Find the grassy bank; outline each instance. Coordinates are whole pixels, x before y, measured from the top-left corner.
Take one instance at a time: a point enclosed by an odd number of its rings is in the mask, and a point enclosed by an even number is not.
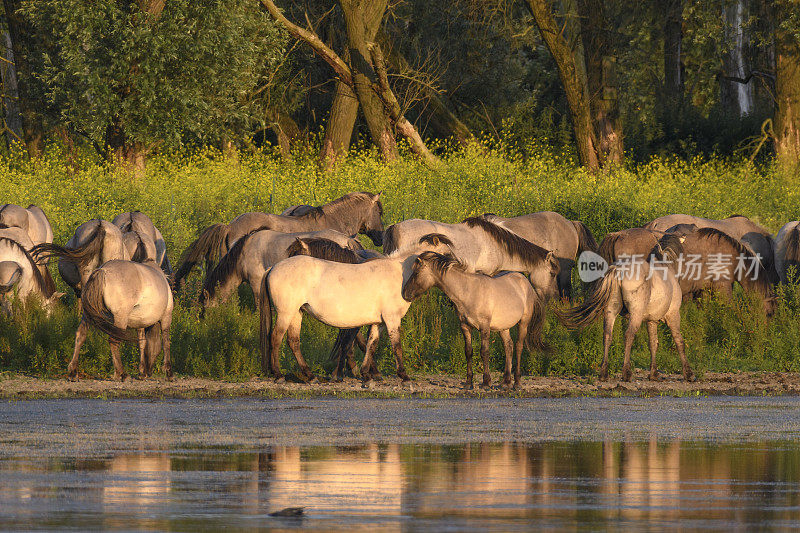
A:
[[[412,216],[453,222],[488,211],[508,216],[549,209],[586,223],[599,241],[606,232],[642,224],[662,214],[682,212],[718,218],[744,213],[775,232],[785,221],[798,219],[800,177],[773,168],[723,160],[656,161],[590,176],[566,157],[529,148],[523,151],[497,150],[448,153],[443,166],[433,171],[408,158],[388,166],[369,153],[353,157],[332,173],[321,173],[313,160],[300,156],[288,163],[263,152],[224,158],[215,153],[153,157],[143,175],[137,176],[89,158],[69,161],[56,151],[35,162],[12,156],[0,160],[3,202],[40,205],[51,219],[57,242],[65,243],[77,225],[93,217],[111,218],[119,212],[138,209],[150,215],[167,238],[172,263],[204,227],[216,222],[226,222],[244,211],[278,211],[293,203],[321,204],[352,190],[383,191],[386,225]],[[771,370],[798,371],[800,339],[799,305],[792,290],[785,290],[776,317],[768,323],[743,294],[730,306],[711,298],[685,306],[683,330],[691,363],[700,371]],[[172,336],[175,371],[196,376],[244,379],[257,374],[257,321],[249,291],[199,320],[193,304],[200,282],[196,274],[176,306]],[[79,315],[72,304],[46,317],[39,309],[0,321],[0,369],[52,376],[65,372]],[[464,360],[456,317],[441,293],[431,293],[414,304],[404,322],[404,346],[411,371],[462,372]],[[526,359],[529,373],[592,375],[600,362],[601,329],[598,324],[580,334],[566,330],[550,319],[544,333],[552,349]],[[309,363],[319,371],[329,368],[326,355],[336,332],[307,318],[301,343]],[[81,368],[93,374],[111,370],[107,344],[95,333],[85,347]],[[659,350],[659,361],[666,370],[678,370],[673,343],[664,329]],[[634,349],[634,362],[641,367],[649,360],[644,334]],[[621,329],[619,325],[611,369],[619,369]],[[126,363],[134,372],[136,353],[131,346],[125,351]],[[387,371],[393,364],[384,345],[379,358]],[[494,363],[500,368],[500,347],[496,341]],[[293,358],[284,355],[284,368],[292,368]]]

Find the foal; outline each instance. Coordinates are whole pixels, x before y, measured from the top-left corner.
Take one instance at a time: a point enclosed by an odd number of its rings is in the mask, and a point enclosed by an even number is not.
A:
[[[514,389],[519,388],[521,372],[521,355],[526,338],[530,337],[536,347],[541,346],[541,333],[544,317],[544,302],[535,292],[530,282],[524,275],[514,272],[504,272],[492,277],[482,274],[466,272],[466,267],[452,256],[428,251],[419,255],[413,265],[411,275],[403,286],[402,297],[410,302],[435,285],[442,290],[454,304],[457,310],[465,343],[465,353],[467,364],[466,387],[472,388],[473,377],[472,364],[472,328],[479,329],[481,341],[481,355],[483,363],[483,386],[488,387],[492,381],[488,370],[489,362],[490,336],[492,331],[498,331],[503,342],[505,353],[505,371],[502,385],[506,388],[511,385],[512,357],[513,345],[510,330],[515,325],[520,326],[516,344],[516,367],[514,371]]]

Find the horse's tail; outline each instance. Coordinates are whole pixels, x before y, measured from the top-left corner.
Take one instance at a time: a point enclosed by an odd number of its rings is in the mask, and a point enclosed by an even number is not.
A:
[[[800,278],[800,223],[791,230],[786,238],[785,247],[783,272],[784,278],[787,274],[788,267],[795,266],[795,276]]]
[[[152,366],[155,362],[162,348],[161,327],[160,321],[146,328],[145,329],[145,354],[148,366],[152,369]]]
[[[345,358],[348,351],[352,349],[354,343],[359,332],[360,328],[352,328],[348,329],[340,329],[338,333],[333,346],[329,354],[329,360],[337,363],[337,368],[345,368],[341,358]]]
[[[94,271],[89,278],[83,288],[81,296],[81,306],[84,319],[92,325],[112,338],[119,341],[133,341],[132,337],[125,330],[114,325],[114,318],[112,314],[105,304],[103,297],[103,290],[105,282],[105,272],[102,268]]]
[[[35,259],[38,264],[49,259],[54,256],[69,260],[77,264],[79,268],[83,268],[83,266],[93,259],[101,256],[106,235],[106,231],[99,219],[97,225],[90,238],[82,245],[74,248],[64,247],[51,243],[44,243],[34,246],[31,250],[31,254]]]
[[[182,280],[190,273],[193,268],[200,260],[205,258],[208,262],[213,263],[217,262],[223,250],[229,231],[229,225],[225,224],[215,224],[205,229],[202,233],[184,252],[174,278],[175,287],[180,288]]]
[[[272,315],[272,307],[268,281],[269,275],[269,270],[263,277],[261,283],[261,289],[258,303],[260,318],[260,331],[259,335],[262,373],[266,375],[270,369],[271,363],[271,345]]]
[[[619,283],[617,267],[615,265],[611,265],[595,290],[590,292],[582,305],[574,307],[561,311],[556,311],[557,318],[567,327],[571,329],[579,329],[585,327],[594,322],[600,313],[604,310],[613,294],[619,292]]]
[[[38,265],[41,273],[46,295],[51,295],[56,292],[56,286],[52,276],[47,265]]]
[[[578,238],[578,253],[581,253],[585,251],[589,251],[597,253],[598,249],[598,244],[587,226],[582,222],[574,219],[572,222],[577,232]]]

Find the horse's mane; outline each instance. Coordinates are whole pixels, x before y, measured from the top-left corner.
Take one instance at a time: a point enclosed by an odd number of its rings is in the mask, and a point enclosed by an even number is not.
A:
[[[363,262],[360,256],[352,250],[343,247],[331,240],[323,238],[297,238],[287,249],[287,255],[291,257],[302,254],[321,259],[340,263],[357,264]],[[309,251],[306,255],[305,250]]]
[[[685,253],[685,249],[681,240],[682,235],[674,233],[666,233],[658,240],[648,256],[649,258],[654,256],[662,260],[675,261],[681,255]]]
[[[711,228],[701,228],[695,233],[695,237],[710,240],[714,239],[719,243],[724,243],[732,247],[739,255],[752,260],[758,260],[762,273],[754,279],[748,276],[740,276],[737,280],[744,288],[756,290],[763,298],[768,298],[773,295],[768,273],[763,261],[757,257],[750,247],[740,241],[721,231]]]
[[[470,217],[461,222],[471,228],[476,226],[480,228],[505,249],[510,255],[515,256],[531,264],[536,265],[542,263],[547,257],[549,251],[520,237],[512,232],[493,223],[481,217]]]
[[[236,270],[240,259],[243,253],[244,247],[250,237],[254,234],[269,228],[264,226],[251,231],[237,240],[234,244],[220,260],[214,269],[208,275],[204,282],[203,289],[212,297],[215,293],[216,286],[229,278]]]
[[[342,210],[346,210],[368,201],[372,202],[374,195],[367,192],[352,192],[321,206],[314,207],[306,213],[294,218],[307,219],[317,219],[322,216],[335,214]],[[380,214],[384,214],[381,202],[378,200],[378,206]]]
[[[621,231],[617,231],[606,235],[601,242],[598,248],[598,254],[609,263],[613,263],[616,259],[615,248],[616,244],[621,237]]]
[[[385,229],[383,237],[383,247],[384,253],[389,254],[393,252],[397,249],[397,224],[393,224]]]
[[[52,296],[54,292],[54,288],[48,286],[35,261],[29,252],[19,243],[12,239],[4,237],[0,237],[0,243],[5,242],[9,243],[12,247],[18,248],[23,254],[29,262],[32,269],[35,283],[37,287],[46,298],[48,298]]]
[[[462,263],[454,256],[450,254],[441,254],[431,251],[426,251],[418,256],[419,260],[428,263],[440,276],[444,276],[446,272],[453,268],[462,271],[466,271],[466,266]]]
[[[436,246],[440,244],[444,244],[448,246],[454,246],[452,240],[443,234],[439,233],[429,233],[419,238],[418,243],[423,244],[427,243]]]

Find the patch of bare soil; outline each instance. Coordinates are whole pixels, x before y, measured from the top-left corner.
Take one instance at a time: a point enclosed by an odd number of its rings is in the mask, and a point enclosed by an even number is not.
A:
[[[702,379],[692,383],[685,382],[680,375],[664,375],[662,381],[652,382],[648,380],[646,371],[637,370],[631,382],[620,382],[618,374],[604,382],[592,377],[547,377],[529,376],[523,377],[520,390],[505,390],[500,387],[501,374],[493,375],[493,386],[485,390],[476,382],[475,388],[470,390],[463,387],[463,376],[443,374],[424,374],[415,376],[412,382],[404,384],[394,376],[387,376],[381,381],[375,381],[365,384],[350,377],[339,383],[323,382],[309,384],[288,382],[276,383],[272,379],[256,378],[246,381],[229,381],[177,376],[172,382],[158,376],[146,380],[128,379],[124,382],[87,378],[72,382],[65,379],[48,379],[13,373],[0,373],[0,398],[10,399],[59,398],[216,398],[258,396],[267,398],[329,396],[348,397],[483,397],[500,396],[533,397],[587,396],[726,395],[800,395],[800,373],[751,372],[731,373],[705,373]]]

